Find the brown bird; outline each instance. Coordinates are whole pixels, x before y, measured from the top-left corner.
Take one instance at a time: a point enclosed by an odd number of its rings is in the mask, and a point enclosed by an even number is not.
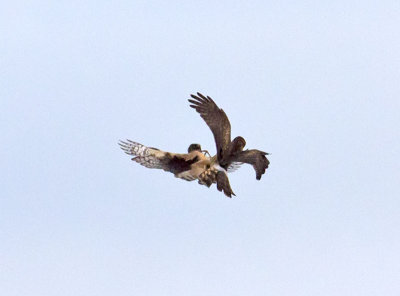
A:
[[[151,147],[147,147],[139,143],[129,140],[124,141],[120,141],[119,144],[122,150],[126,153],[133,156],[132,160],[148,168],[162,169],[169,172],[173,173],[175,177],[190,181],[198,179],[199,175],[209,168],[210,168],[210,157],[204,155],[205,150],[201,150],[201,146],[198,144],[191,144],[188,149],[188,153],[183,154],[167,152]]]
[[[266,157],[268,153],[254,149],[250,150],[243,150],[246,143],[243,137],[237,137],[231,142],[231,128],[230,123],[224,111],[218,107],[210,97],[199,94],[190,96],[194,99],[189,99],[190,106],[196,110],[205,121],[213,133],[217,150],[217,154],[211,158],[207,150],[201,150],[200,144],[191,144],[188,149],[188,153],[182,154],[166,152],[131,141],[120,141],[119,145],[127,154],[135,156],[132,160],[137,162],[145,167],[161,169],[172,173],[177,177],[189,181],[198,180],[198,183],[210,187],[213,183],[217,183],[217,189],[229,197],[235,195],[231,189],[227,173],[236,170],[241,164],[246,163],[251,164],[256,172],[256,179],[260,180],[270,163]]]
[[[217,190],[224,192],[228,196],[235,195],[230,186],[227,173],[235,167],[244,163],[251,164],[256,172],[256,179],[260,181],[262,174],[264,174],[269,165],[269,161],[266,157],[267,153],[256,149],[248,150],[243,150],[246,143],[243,137],[237,137],[231,142],[231,126],[228,118],[224,111],[218,107],[211,97],[206,97],[200,93],[190,96],[194,99],[189,99],[190,106],[196,110],[204,120],[212,131],[216,145],[217,151],[217,155],[212,158],[211,168],[215,168],[219,171],[216,175]]]

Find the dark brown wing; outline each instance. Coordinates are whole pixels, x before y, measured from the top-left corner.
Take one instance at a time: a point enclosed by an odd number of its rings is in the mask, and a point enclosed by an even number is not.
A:
[[[252,165],[256,172],[256,180],[260,180],[262,175],[263,175],[268,167],[270,162],[269,161],[266,157],[265,155],[268,155],[268,153],[254,149],[250,150],[247,150],[243,151],[236,156],[234,157],[233,161],[247,163]]]
[[[166,171],[172,172],[174,174],[178,174],[191,169],[191,165],[199,161],[198,157],[196,155],[194,158],[188,159],[179,155],[180,154],[175,155],[168,153],[167,153],[161,162],[163,163],[163,169]]]
[[[192,94],[191,97],[195,100],[189,99],[188,101],[192,104],[190,107],[194,108],[200,115],[205,121],[213,133],[216,144],[218,160],[222,159],[224,153],[227,149],[231,141],[231,126],[227,116],[223,110],[218,107],[212,99],[208,96],[206,97],[200,93],[197,93],[197,96]]]
[[[231,198],[233,194],[235,196],[236,196],[231,189],[228,177],[226,173],[222,171],[218,171],[216,179],[217,183],[217,189],[222,192],[223,191],[226,196]]]

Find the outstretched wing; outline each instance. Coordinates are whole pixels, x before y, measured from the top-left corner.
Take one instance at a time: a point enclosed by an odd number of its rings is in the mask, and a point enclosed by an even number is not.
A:
[[[231,189],[228,177],[226,173],[222,171],[218,171],[216,178],[217,184],[217,189],[222,192],[223,191],[226,196],[231,198],[233,194],[235,196],[236,196]]]
[[[121,148],[126,154],[134,156],[132,160],[148,168],[161,169],[173,173],[175,175],[191,169],[191,165],[196,162],[199,161],[198,156],[194,156],[193,154],[179,154],[162,151],[158,149],[145,146],[139,143],[129,140],[125,141],[120,141],[119,144]]]
[[[218,160],[222,159],[224,153],[227,149],[231,141],[231,126],[227,116],[223,110],[219,108],[213,100],[208,96],[206,97],[200,93],[197,93],[197,96],[191,94],[192,99],[187,100],[192,104],[190,107],[194,108],[200,115],[205,121],[213,133],[216,144]]]
[[[247,150],[243,151],[236,156],[233,160],[234,162],[238,162],[247,163],[252,165],[256,172],[256,180],[260,180],[262,175],[263,175],[268,167],[270,162],[269,161],[266,157],[265,155],[268,155],[268,153],[254,149],[250,150]]]

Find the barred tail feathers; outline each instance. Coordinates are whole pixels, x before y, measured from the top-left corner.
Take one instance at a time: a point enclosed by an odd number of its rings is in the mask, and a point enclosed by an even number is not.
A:
[[[163,165],[161,161],[162,158],[166,153],[155,148],[148,147],[136,142],[130,140],[122,141],[120,140],[119,144],[121,149],[127,154],[134,156],[132,160],[148,168],[162,169]]]

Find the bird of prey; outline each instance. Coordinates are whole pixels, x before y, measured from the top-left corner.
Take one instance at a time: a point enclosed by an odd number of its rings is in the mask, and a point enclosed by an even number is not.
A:
[[[204,120],[211,130],[213,134],[217,151],[216,155],[211,157],[207,150],[202,150],[200,144],[191,144],[188,149],[188,153],[183,154],[166,152],[155,148],[145,146],[136,142],[130,140],[122,141],[119,144],[125,153],[134,156],[132,160],[148,168],[155,168],[164,170],[173,173],[176,177],[189,181],[198,180],[199,184],[209,187],[215,182],[219,191],[223,191],[226,196],[231,197],[234,193],[231,188],[227,174],[234,171],[244,163],[252,165],[256,173],[256,179],[259,181],[269,165],[269,161],[266,157],[268,153],[255,149],[247,150],[243,150],[246,143],[243,137],[237,137],[231,141],[231,126],[227,116],[223,110],[218,107],[211,97],[197,93],[197,96],[192,94],[189,100],[190,106],[196,110]]]

